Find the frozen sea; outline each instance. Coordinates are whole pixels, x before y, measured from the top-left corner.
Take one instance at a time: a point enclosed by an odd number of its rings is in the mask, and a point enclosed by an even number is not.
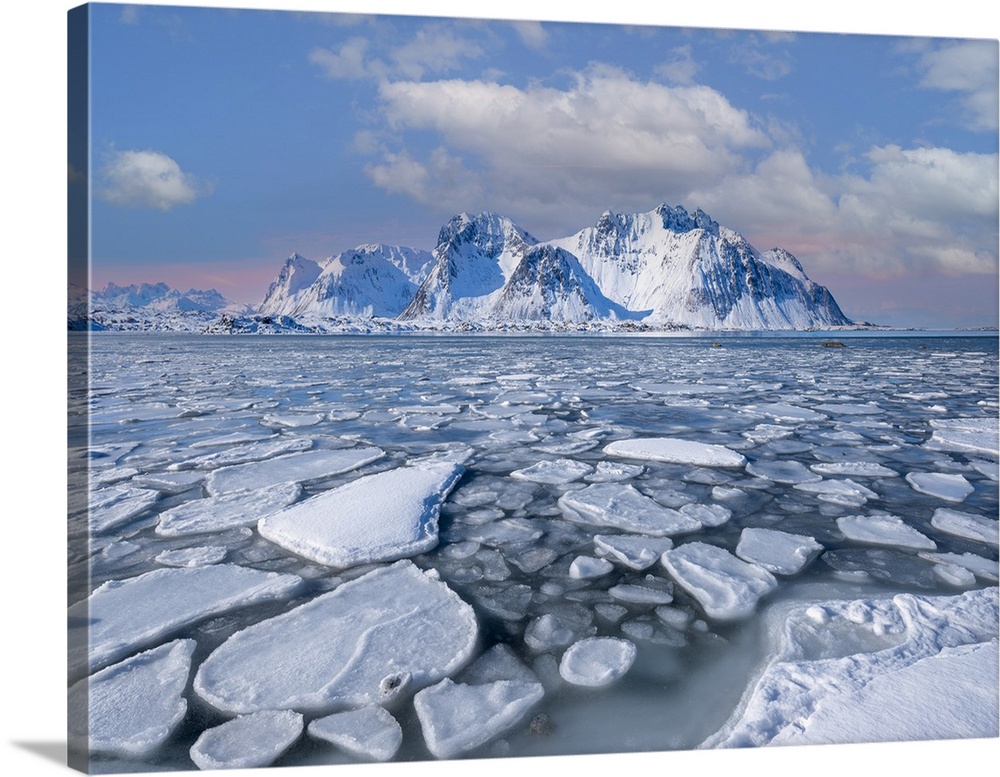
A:
[[[70,686],[114,699],[126,675],[176,690],[139,721],[90,721],[92,741],[107,722],[109,744],[90,753],[94,772],[191,769],[255,742],[259,765],[620,752],[811,742],[996,736],[998,357],[996,336],[617,337],[613,336],[407,336],[253,337],[98,333],[90,339],[90,389],[71,409],[70,468],[83,487],[70,515],[70,644],[92,643],[70,660]],[[849,689],[869,712],[943,680],[967,704],[939,725],[919,714],[852,729],[850,699],[822,690],[832,682]],[[267,692],[243,689],[241,679],[260,676]],[[957,687],[971,675],[977,688]]]

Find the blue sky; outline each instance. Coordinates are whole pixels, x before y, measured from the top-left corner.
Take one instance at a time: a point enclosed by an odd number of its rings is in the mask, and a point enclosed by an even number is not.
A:
[[[797,255],[811,277],[829,287],[850,317],[901,326],[985,325],[997,322],[997,42],[993,40],[918,37],[902,25],[864,29],[870,34],[759,31],[567,22],[509,21],[98,4],[92,7],[92,285],[163,280],[178,287],[216,288],[237,301],[257,303],[286,256],[295,251],[318,260],[368,241],[432,248],[441,225],[456,212],[494,210],[509,216],[541,239],[565,236],[594,223],[604,210],[644,212],[663,202],[702,210],[742,233],[759,249],[781,246]],[[540,3],[536,20],[558,13]],[[353,9],[329,1],[311,7]],[[310,5],[274,2],[273,9]]]

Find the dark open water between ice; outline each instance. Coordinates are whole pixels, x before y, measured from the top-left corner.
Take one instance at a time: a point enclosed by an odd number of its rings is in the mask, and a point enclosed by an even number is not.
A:
[[[196,664],[233,632],[369,571],[371,567],[336,572],[292,555],[252,532],[163,537],[153,532],[160,512],[205,495],[200,480],[211,469],[197,457],[239,447],[238,436],[309,439],[313,449],[376,445],[388,455],[358,470],[307,485],[307,496],[437,451],[472,448],[467,471],[442,508],[440,546],[413,559],[422,568],[433,568],[477,613],[485,647],[506,642],[549,687],[538,709],[551,725],[517,729],[472,755],[532,755],[693,748],[723,724],[740,697],[758,651],[757,619],[721,622],[708,618],[694,599],[675,584],[670,607],[621,601],[608,591],[619,584],[670,583],[663,565],[636,572],[616,565],[612,573],[593,579],[572,579],[568,567],[577,556],[595,556],[593,534],[615,532],[566,521],[556,502],[562,493],[588,485],[586,477],[555,485],[514,478],[510,474],[547,460],[624,464],[602,452],[608,442],[636,437],[670,437],[720,445],[743,454],[757,470],[629,461],[642,468],[626,482],[663,505],[715,504],[732,512],[726,523],[674,538],[675,543],[699,540],[734,552],[743,528],[763,527],[812,536],[825,548],[822,555],[760,602],[891,592],[955,593],[915,551],[852,543],[837,529],[838,516],[893,513],[937,543],[938,551],[997,557],[996,549],[936,530],[929,521],[940,506],[995,518],[998,512],[997,461],[983,452],[937,449],[927,445],[938,421],[995,418],[998,410],[998,338],[991,336],[675,337],[230,337],[100,333],[91,338],[90,438],[71,428],[71,468],[92,467],[93,497],[122,484],[157,491],[141,478],[181,470],[192,475],[188,485],[161,491],[146,509],[87,538],[84,519],[71,514],[70,599],[77,602],[105,581],[131,578],[161,566],[156,558],[162,551],[223,544],[227,563],[302,575],[311,587],[291,600],[209,618],[172,635],[197,640]],[[551,671],[566,644],[526,639],[545,615],[578,638],[591,634],[624,636],[638,646],[638,659],[624,679],[608,689],[590,690],[555,683]],[[883,465],[893,476],[853,478],[874,496],[817,493],[766,477],[769,462],[798,462],[806,467],[855,461]],[[92,767],[107,771],[194,768],[186,752],[201,730],[226,720],[188,690],[189,716],[161,752],[144,764],[98,760]],[[959,505],[913,489],[904,476],[923,472],[962,474],[973,490]],[[351,761],[327,744],[304,736],[278,763],[282,765]],[[429,759],[413,710],[399,714],[405,738],[397,759]],[[844,348],[821,347],[822,339],[840,339]]]

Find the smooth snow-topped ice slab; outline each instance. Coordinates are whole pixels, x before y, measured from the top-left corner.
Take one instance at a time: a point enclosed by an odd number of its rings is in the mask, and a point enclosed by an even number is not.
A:
[[[678,584],[694,597],[710,617],[722,620],[731,620],[747,617],[753,613],[759,599],[777,587],[777,581],[771,573],[759,566],[745,562],[722,548],[700,542],[689,542],[662,553],[661,562]]]
[[[511,478],[552,485],[564,485],[579,479],[593,471],[591,465],[569,459],[560,459],[553,461],[543,461],[529,467],[511,472]]]
[[[569,683],[589,687],[603,687],[611,684],[625,675],[633,664],[637,653],[636,646],[630,641],[612,637],[591,637],[579,641],[570,646],[563,655],[559,665],[560,676]]]
[[[263,517],[292,504],[301,496],[302,488],[299,483],[283,483],[249,491],[242,491],[226,495],[192,500],[168,509],[159,515],[156,533],[165,536],[180,536],[194,534],[222,532],[231,528],[254,525]]]
[[[963,502],[975,489],[962,474],[936,473],[908,473],[905,478],[914,490],[952,502]]]
[[[988,417],[974,417],[954,419],[931,420],[932,436],[927,446],[934,449],[984,453],[989,454],[994,458],[1000,457],[1000,421],[996,415]]]
[[[750,462],[746,468],[747,472],[755,477],[780,483],[790,484],[814,482],[822,480],[822,476],[812,472],[799,462],[792,460],[785,461],[765,460]]]
[[[340,708],[380,702],[395,683],[385,681],[408,674],[411,686],[421,687],[455,673],[470,659],[477,645],[478,627],[473,610],[432,573],[425,573],[406,560],[373,571],[286,613],[251,626],[233,635],[202,663],[193,686],[200,696],[221,710],[244,714],[263,709],[294,709],[305,712],[329,712]]]
[[[401,727],[394,717],[383,707],[376,705],[369,705],[356,709],[337,713],[314,720],[310,723],[307,730],[309,735],[329,742],[350,755],[360,758],[375,761],[388,761],[396,754],[402,742],[403,736]]]
[[[569,573],[571,578],[576,579],[589,579],[601,577],[611,572],[614,568],[612,563],[606,559],[587,556],[578,556],[570,563]]]
[[[733,747],[997,737],[998,730],[997,632],[998,614],[997,587],[991,587],[948,597],[928,597],[902,593],[890,599],[835,601],[777,609],[768,615],[768,631],[772,645],[764,666],[730,720],[701,747]]]
[[[281,456],[276,458],[220,468],[210,473],[206,480],[206,489],[214,496],[240,491],[248,491],[288,482],[303,483],[333,476],[356,469],[384,457],[384,450],[374,447],[308,451]]]
[[[828,417],[821,413],[794,405],[783,403],[773,403],[761,405],[745,407],[746,412],[758,412],[780,421],[793,422],[803,422],[824,420]]]
[[[359,478],[345,485],[320,494],[262,519],[257,526],[261,536],[305,558],[336,568],[344,568],[361,564],[395,560],[425,552],[437,546],[440,506],[465,470],[457,464],[444,463],[403,467]]]
[[[87,622],[89,637],[90,669],[97,669],[167,636],[178,629],[208,617],[236,608],[288,596],[300,585],[302,579],[295,575],[261,571],[228,564],[189,568],[162,568],[132,578],[107,582],[94,591],[89,598],[69,608],[69,615]],[[84,667],[70,667],[78,671]]]
[[[478,685],[457,684],[446,678],[439,683],[416,694],[414,704],[428,749],[439,759],[453,758],[483,745],[517,725],[544,696],[544,689],[541,683],[504,680]]]
[[[314,445],[313,440],[305,437],[294,437],[274,440],[268,440],[239,445],[229,445],[223,450],[198,456],[190,459],[170,464],[167,469],[174,472],[192,469],[213,469],[252,462],[267,460],[287,454],[309,450]]]
[[[593,539],[596,551],[610,559],[624,566],[637,571],[645,570],[655,564],[663,552],[673,547],[673,541],[666,537],[654,537],[643,535],[595,535]]]
[[[941,531],[957,536],[995,546],[1000,545],[1000,537],[998,537],[998,519],[962,512],[947,508],[937,508],[931,520],[931,525]]]
[[[303,728],[303,715],[290,710],[267,710],[235,718],[216,727],[205,730],[190,749],[190,757],[201,770],[230,768],[249,769],[269,766],[300,738]]]
[[[765,528],[743,528],[736,550],[736,555],[748,562],[758,565],[775,574],[788,575],[796,574],[816,557],[823,550],[823,546],[812,537]]]
[[[921,550],[936,550],[936,543],[906,523],[900,517],[884,514],[864,515],[844,516],[837,519],[837,526],[848,539],[869,544]]]
[[[567,519],[581,524],[612,527],[625,531],[661,536],[665,536],[693,531],[701,528],[700,522],[674,509],[665,507],[644,495],[630,485],[615,483],[600,483],[590,485],[582,489],[564,494],[558,501],[558,505]]]
[[[851,461],[843,462],[829,462],[810,465],[811,470],[822,475],[841,475],[851,477],[898,477],[899,473],[880,464],[875,462]]]
[[[196,645],[195,640],[177,640],[132,657],[120,663],[110,666],[75,684],[69,691],[69,737],[71,745],[89,750],[92,755],[104,754],[125,758],[140,758],[148,755],[164,742],[183,719],[187,710],[187,702],[183,696],[191,670],[191,657]]]
[[[747,462],[744,456],[723,446],[673,438],[634,438],[612,442],[603,449],[606,454],[619,457],[712,467],[741,467]]]

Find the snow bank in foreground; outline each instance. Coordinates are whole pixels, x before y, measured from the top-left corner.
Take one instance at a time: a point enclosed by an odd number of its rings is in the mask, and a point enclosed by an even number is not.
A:
[[[946,598],[899,594],[890,599],[839,601],[777,609],[767,616],[772,652],[757,680],[748,690],[735,714],[721,730],[704,742],[702,747],[730,747],[989,737],[998,736],[997,624],[998,620],[998,589],[993,586]]]
[[[458,671],[471,657],[477,644],[478,626],[473,610],[432,573],[424,573],[407,560],[374,570],[286,613],[258,623],[233,635],[202,663],[194,680],[194,691],[218,709],[241,714],[267,709],[294,709],[299,711],[322,712],[383,701],[387,694],[408,683],[414,688],[428,685]]]
[[[331,567],[342,568],[368,563],[394,560],[426,552],[437,545],[440,505],[465,471],[461,466],[445,463],[403,467],[359,478],[345,485],[320,494],[262,519],[257,527],[261,536],[301,556]]]

